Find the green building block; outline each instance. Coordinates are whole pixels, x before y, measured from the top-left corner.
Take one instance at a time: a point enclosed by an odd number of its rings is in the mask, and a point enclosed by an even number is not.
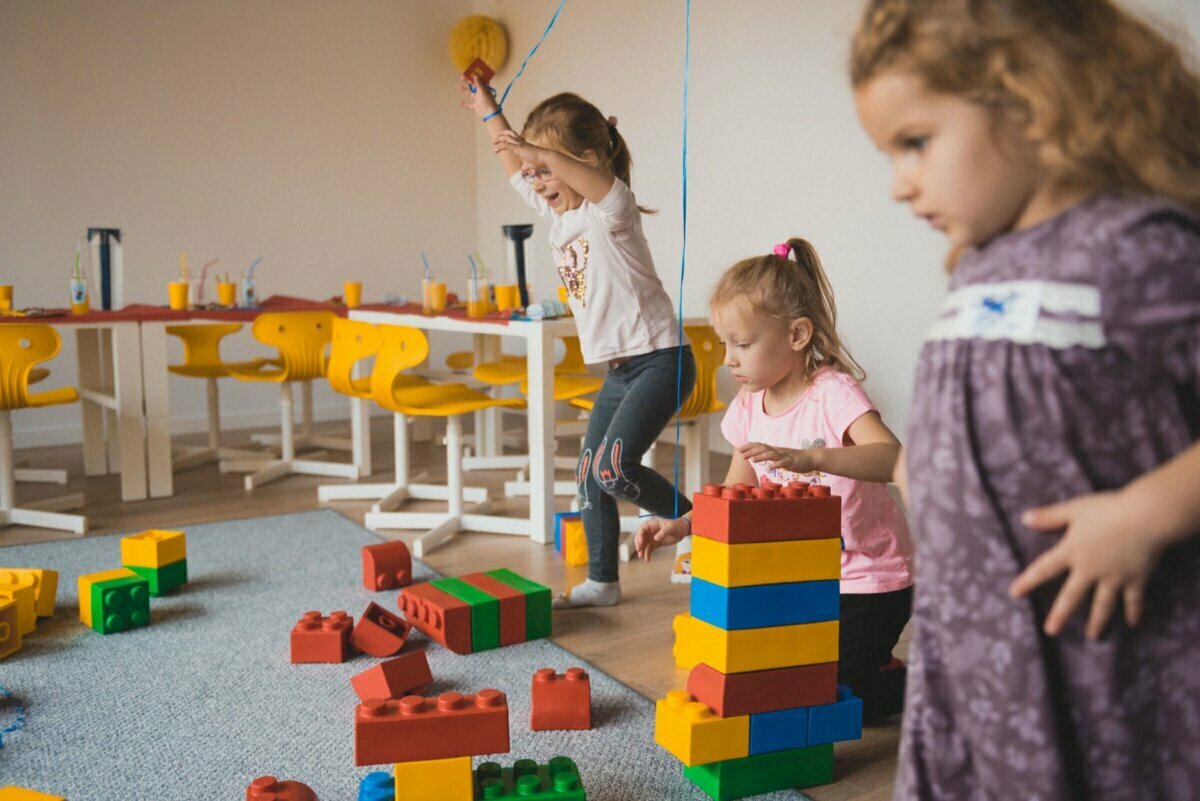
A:
[[[831,743],[818,746],[780,751],[684,768],[684,776],[716,801],[730,801],[785,789],[826,784],[833,781],[833,747]]]
[[[158,597],[182,586],[187,583],[187,560],[183,559],[157,568],[131,565],[124,566],[148,581],[150,596]]]
[[[484,591],[457,578],[436,579],[430,583],[437,588],[452,595],[462,601],[469,604],[471,608],[472,636],[472,652],[478,652],[499,647],[500,642],[499,627],[499,600]]]
[[[486,574],[526,594],[526,640],[532,640],[551,636],[552,631],[551,620],[551,593],[549,588],[525,578],[508,569],[503,568],[486,572]]]
[[[99,582],[91,587],[92,628],[102,634],[124,631],[129,629],[147,626],[150,621],[150,614],[148,581],[139,576],[131,576]]]
[[[491,762],[481,763],[475,771],[476,798],[491,801],[518,799],[522,801],[585,801],[586,797],[576,764],[569,757],[559,756],[551,759],[547,765],[540,765],[533,759],[517,760],[512,768],[502,768],[499,763]]]

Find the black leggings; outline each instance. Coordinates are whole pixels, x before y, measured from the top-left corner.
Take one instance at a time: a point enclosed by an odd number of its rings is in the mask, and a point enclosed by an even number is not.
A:
[[[873,594],[841,594],[838,683],[850,686],[856,695],[864,700],[864,721],[871,721],[899,713],[903,709],[906,669],[902,667],[884,670],[892,660],[892,651],[911,615],[913,591],[911,586],[902,590]]]

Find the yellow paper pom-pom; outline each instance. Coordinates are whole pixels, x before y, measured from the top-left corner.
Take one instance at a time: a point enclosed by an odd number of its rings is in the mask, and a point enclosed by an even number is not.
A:
[[[449,43],[449,53],[457,70],[462,73],[477,57],[482,59],[494,70],[499,71],[507,57],[507,36],[502,26],[494,19],[481,15],[473,15],[464,18],[455,24],[450,34]]]

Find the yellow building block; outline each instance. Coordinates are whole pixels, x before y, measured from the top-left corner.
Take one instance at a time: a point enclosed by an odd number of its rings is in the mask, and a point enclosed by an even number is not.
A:
[[[687,767],[749,756],[749,715],[725,718],[718,717],[704,704],[697,701],[685,691],[672,691],[656,702],[655,742],[678,758]]]
[[[578,566],[589,564],[589,556],[586,537],[582,519],[564,520],[562,527],[562,540],[564,561],[569,565]]]
[[[66,798],[8,785],[10,786],[0,787],[0,801],[66,801]]]
[[[9,600],[0,600],[0,660],[21,649],[22,639],[17,621],[17,606],[15,601]]]
[[[183,531],[149,530],[138,534],[121,538],[121,563],[126,566],[132,566],[158,568],[186,559],[186,537]]]
[[[841,559],[840,539],[796,540],[772,542],[729,544],[698,536],[693,539],[691,568],[692,576],[724,587],[735,587],[782,583],[840,579]]]
[[[78,579],[78,589],[80,620],[89,627],[93,627],[92,616],[92,594],[91,590],[93,585],[108,580],[136,575],[133,571],[123,568],[89,574],[80,575]]]
[[[689,670],[702,662],[722,673],[735,673],[838,661],[839,621],[832,621],[730,631],[714,626],[685,613],[674,617],[673,627],[676,635],[674,654],[677,666]]]
[[[471,756],[444,759],[398,763],[394,764],[397,791],[397,797],[409,801],[472,801],[474,795]]]
[[[18,610],[18,626],[21,634],[25,635],[34,631],[36,627],[36,596],[35,581],[33,577],[20,575],[10,570],[0,570],[0,600],[11,600],[16,601]]]
[[[8,572],[21,576],[31,576],[34,581],[36,612],[36,617],[49,617],[53,615],[56,599],[58,580],[58,571],[46,569],[0,567],[0,573]]]

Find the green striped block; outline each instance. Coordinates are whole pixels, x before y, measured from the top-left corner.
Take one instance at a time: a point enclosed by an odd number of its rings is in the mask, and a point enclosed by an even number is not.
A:
[[[496,648],[500,645],[499,622],[499,601],[486,592],[457,578],[445,578],[430,582],[433,586],[469,604],[471,608],[472,634],[472,653]]]
[[[551,617],[551,593],[549,588],[525,578],[507,569],[503,568],[485,572],[490,576],[525,594],[526,598],[526,641],[552,636]]]

